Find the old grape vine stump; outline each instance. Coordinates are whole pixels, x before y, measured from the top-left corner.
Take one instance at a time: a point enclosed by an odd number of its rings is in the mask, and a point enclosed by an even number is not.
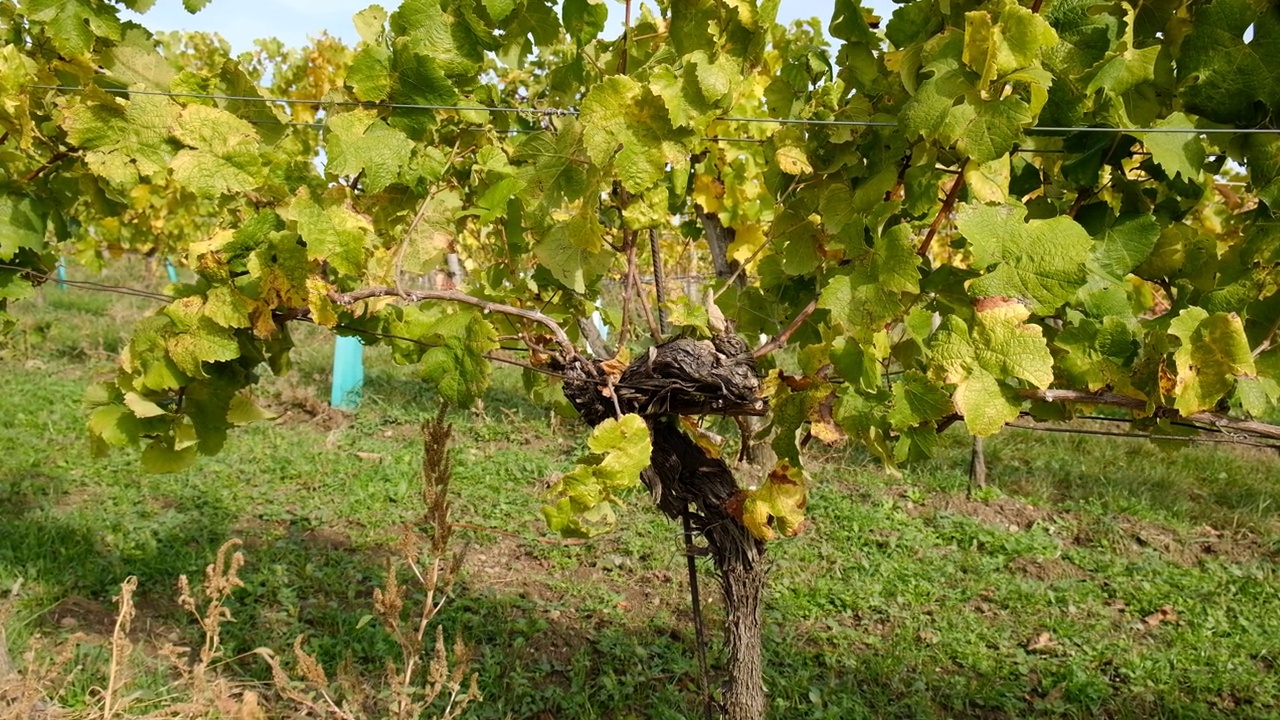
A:
[[[728,681],[724,698],[725,716],[730,719],[763,717],[766,700],[762,680],[761,599],[765,583],[764,546],[733,512],[741,491],[728,464],[704,449],[680,427],[680,417],[713,414],[729,416],[764,415],[768,406],[759,396],[760,383],[752,354],[744,342],[733,334],[720,334],[709,340],[680,338],[655,346],[616,375],[611,376],[605,363],[576,356],[563,361],[566,397],[592,427],[619,414],[635,413],[644,418],[652,437],[651,465],[640,475],[659,508],[670,518],[689,521],[704,538],[717,569],[725,599],[728,664]]]

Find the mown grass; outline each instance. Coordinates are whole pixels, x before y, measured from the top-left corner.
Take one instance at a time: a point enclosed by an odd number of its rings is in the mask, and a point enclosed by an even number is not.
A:
[[[1010,432],[987,442],[993,487],[966,496],[967,439],[954,433],[939,459],[894,477],[851,448],[815,451],[809,527],[803,535],[771,546],[773,571],[767,606],[766,677],[774,718],[1273,717],[1280,713],[1280,512],[1280,464],[1275,454],[1210,446],[1170,453],[1140,441]],[[223,453],[184,473],[143,476],[132,453],[90,460],[78,402],[88,381],[109,372],[129,319],[146,307],[142,301],[49,288],[16,309],[23,321],[0,345],[0,592],[11,646],[78,631],[89,634],[76,659],[82,667],[58,699],[68,707],[85,707],[100,675],[113,598],[126,575],[139,577],[139,618],[133,626],[142,648],[199,634],[173,603],[177,575],[198,576],[224,539],[242,536],[248,561],[224,636],[230,660],[218,672],[245,684],[265,682],[268,668],[248,652],[259,645],[285,650],[299,633],[327,666],[347,659],[375,670],[396,650],[369,610],[399,525],[419,514],[417,425],[437,404],[411,373],[372,350],[365,404],[353,417],[326,410],[328,342],[320,333],[302,333],[295,373],[267,383],[263,397],[285,413],[278,421],[238,430]],[[467,711],[479,718],[685,718],[698,714],[691,628],[678,532],[636,492],[617,532],[581,546],[548,542],[539,515],[539,485],[579,453],[585,430],[524,399],[516,374],[499,369],[483,412],[454,411],[454,521],[503,531],[459,530],[473,543],[457,595],[440,619],[470,643],[485,700]],[[136,687],[142,708],[164,703],[173,681],[167,664],[142,654]],[[706,609],[713,628],[720,619],[713,596]]]

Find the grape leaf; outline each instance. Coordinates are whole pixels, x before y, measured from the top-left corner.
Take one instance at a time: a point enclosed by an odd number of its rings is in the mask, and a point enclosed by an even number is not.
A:
[[[1181,340],[1181,345],[1174,353],[1177,372],[1174,388],[1175,406],[1184,416],[1213,408],[1222,397],[1232,390],[1237,378],[1256,376],[1256,367],[1240,316],[1233,313],[1210,313],[1198,307],[1184,309],[1170,324],[1169,333]]]
[[[141,456],[141,465],[146,472],[160,474],[177,472],[192,466],[195,462],[197,455],[197,449],[193,446],[177,449],[166,439],[154,439],[148,443]]]
[[[190,147],[179,152],[172,161],[171,167],[176,180],[201,196],[212,197],[229,193],[242,193],[257,186],[264,174],[261,164],[259,138],[252,125],[221,109],[200,105],[192,105],[183,109],[176,121],[173,136]]]
[[[534,253],[539,263],[548,269],[557,280],[576,293],[585,293],[588,285],[593,285],[611,266],[616,254],[605,247],[602,238],[602,229],[595,213],[584,209],[565,221],[556,223],[534,249]]]
[[[1206,155],[1204,141],[1194,129],[1186,133],[1164,132],[1137,133],[1147,150],[1151,152],[1153,161],[1160,166],[1171,177],[1179,176],[1188,181],[1195,181],[1200,178]],[[1194,128],[1193,122],[1184,114],[1179,112],[1155,123],[1156,128]]]
[[[941,419],[951,411],[951,398],[943,388],[932,382],[922,373],[914,369],[905,373],[897,382],[893,383],[893,405],[888,414],[888,419],[893,428],[900,431],[912,426]]]
[[[296,222],[298,232],[306,244],[307,257],[312,260],[328,261],[339,273],[358,276],[364,267],[366,253],[373,240],[372,229],[369,219],[346,207],[335,205],[320,206],[304,188],[287,207],[281,208],[280,217]]]
[[[575,467],[559,479],[549,492],[552,502],[543,507],[543,514],[551,531],[570,537],[589,537],[611,529],[615,519],[613,507],[622,505],[616,494],[639,483],[640,472],[649,466],[652,447],[648,428],[640,415],[628,414],[618,419],[609,418],[594,428],[588,440],[590,454],[580,459]]]
[[[116,8],[109,4],[80,0],[25,0],[22,5],[27,17],[43,26],[54,46],[60,52],[70,57],[82,56],[89,52],[98,37],[114,40],[121,40],[121,27]]]
[[[1053,381],[1053,361],[1039,327],[1025,322],[1030,314],[1028,309],[1017,301],[988,299],[980,305],[973,328],[969,328],[959,317],[949,316],[932,341],[931,376],[957,386],[951,398],[957,410],[962,414],[971,433],[980,436],[992,435],[1018,416],[1022,401],[1006,378],[1020,379],[1040,388],[1047,388]]]
[[[1026,207],[1012,202],[1001,206],[965,204],[956,212],[956,225],[972,247],[975,266],[989,271],[973,282],[969,289],[973,297],[998,297],[1017,298],[1028,302],[1033,312],[1047,316],[1070,299],[1086,280],[1086,263],[1093,248],[1093,241],[1081,226],[1069,218],[1063,217],[1025,222]]]
[[[604,0],[564,0],[562,7],[563,26],[570,37],[580,45],[595,39],[604,29],[608,15],[608,8]]]
[[[1094,261],[1101,270],[1116,279],[1121,279],[1139,267],[1152,252],[1161,233],[1161,227],[1151,215],[1134,213],[1120,216],[1111,224],[1096,234],[1093,257]]]
[[[85,150],[85,159],[92,171],[115,185],[127,187],[136,184],[139,179],[156,175],[168,167],[177,149],[169,134],[179,115],[178,105],[164,96],[138,95],[124,101],[89,102],[66,108],[61,121],[69,140]]]
[[[904,224],[890,228],[872,247],[854,251],[849,258],[849,270],[831,278],[821,292],[818,306],[831,311],[834,318],[856,337],[863,338],[874,332],[901,310],[905,293],[919,292],[919,260],[914,247],[910,227]]]
[[[1214,121],[1241,126],[1253,126],[1255,117],[1259,122],[1280,107],[1280,10],[1271,4],[1240,0],[1220,0],[1191,5],[1186,35],[1180,43],[1175,74],[1187,111]],[[1244,41],[1245,32],[1251,25],[1255,30],[1249,43]]]
[[[642,192],[664,177],[667,164],[687,164],[688,153],[685,143],[693,137],[690,132],[674,129],[662,109],[664,104],[647,88],[629,77],[611,76],[591,89],[582,102],[580,120],[583,126],[583,137],[588,155],[594,164],[605,165],[612,161],[619,178],[631,192]]]
[[[783,459],[768,475],[763,483],[756,489],[742,490],[727,502],[729,512],[740,520],[755,537],[763,541],[774,540],[779,532],[788,538],[797,535],[802,529],[807,501],[807,485],[802,470],[791,465]]]
[[[14,258],[21,248],[41,249],[44,245],[47,228],[47,217],[45,208],[33,198],[23,195],[5,193],[0,195],[0,259],[7,260]]]
[[[374,4],[356,13],[353,17],[353,24],[363,43],[371,45],[375,44],[386,30],[386,25],[389,15],[386,9],[380,5]]]
[[[532,133],[519,144],[510,161],[519,166],[521,178],[525,185],[527,194],[545,208],[557,207],[566,200],[581,198],[589,182],[584,165],[588,162],[582,143],[582,125],[573,119],[566,119],[557,133],[544,132]]]
[[[338,115],[328,122],[327,158],[326,171],[334,175],[353,177],[361,173],[363,189],[369,193],[377,192],[398,179],[401,170],[407,163],[413,148],[413,142],[401,131],[391,127],[377,117],[375,111],[358,109]]]
[[[382,45],[370,45],[357,52],[347,71],[346,82],[358,100],[369,102],[374,102],[384,100],[390,92],[393,85],[393,79],[391,71],[392,52]]]

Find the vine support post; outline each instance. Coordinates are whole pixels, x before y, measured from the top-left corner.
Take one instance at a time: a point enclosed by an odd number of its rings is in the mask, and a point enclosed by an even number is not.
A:
[[[335,340],[332,387],[331,392],[331,407],[348,411],[354,411],[360,402],[364,378],[363,355],[363,345],[356,337],[338,336]]]
[[[971,495],[976,488],[985,488],[987,484],[987,468],[985,456],[985,440],[983,436],[976,435],[972,437],[971,458],[969,473],[969,490]]]

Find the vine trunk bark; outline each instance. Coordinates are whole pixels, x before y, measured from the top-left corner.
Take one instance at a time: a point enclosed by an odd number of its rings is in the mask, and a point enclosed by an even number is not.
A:
[[[712,414],[735,416],[761,416],[766,410],[765,402],[758,396],[759,384],[750,350],[741,339],[727,333],[709,341],[681,338],[656,346],[628,366],[618,377],[609,378],[599,362],[576,358],[564,362],[564,394],[587,422],[593,426],[620,412],[644,416],[652,437],[651,464],[641,475],[660,510],[675,520],[688,516],[695,530],[703,536],[718,571],[726,612],[727,680],[722,706],[727,720],[763,720],[767,708],[762,673],[762,599],[766,580],[765,545],[750,533],[733,511],[742,492],[728,463],[699,444],[683,425],[682,417]]]
[[[743,529],[744,536],[737,551],[725,554],[720,572],[726,610],[726,633],[728,681],[725,696],[725,717],[729,720],[761,720],[766,716],[767,700],[763,683],[762,640],[762,598],[767,577],[763,560],[763,547],[757,552],[741,552],[746,546],[754,545],[754,539]]]

